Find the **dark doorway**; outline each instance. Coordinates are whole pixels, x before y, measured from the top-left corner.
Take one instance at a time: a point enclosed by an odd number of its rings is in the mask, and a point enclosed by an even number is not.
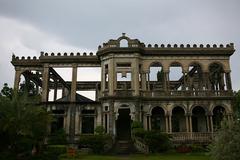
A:
[[[119,109],[118,111],[119,115],[117,120],[116,122],[117,138],[117,139],[122,140],[129,140],[131,137],[131,118],[129,114],[130,114],[130,109]]]

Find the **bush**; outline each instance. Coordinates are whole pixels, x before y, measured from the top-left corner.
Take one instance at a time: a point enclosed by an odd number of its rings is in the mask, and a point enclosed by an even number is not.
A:
[[[49,137],[48,144],[54,145],[65,144],[67,143],[67,137],[64,129],[60,129],[58,130],[50,136]]]
[[[105,145],[107,145],[112,140],[110,136],[108,135],[81,135],[80,138],[79,144],[80,143],[79,147],[82,148],[91,148],[93,151],[93,153],[100,154],[100,153],[104,153],[105,151]]]
[[[105,130],[103,126],[97,126],[95,129],[95,134],[99,135],[103,135],[105,132]]]
[[[58,156],[62,154],[66,153],[67,149],[68,148],[64,145],[48,145],[46,151],[43,151],[45,152],[41,155],[38,156],[40,157],[35,157],[41,159],[43,157],[47,157],[47,159],[58,159]]]
[[[143,128],[143,126],[141,122],[137,121],[133,121],[131,125],[131,128],[132,130],[136,128]]]
[[[146,134],[144,138],[144,140],[149,147],[150,151],[153,152],[161,152],[169,150],[171,147],[172,146],[168,136],[169,135],[165,134],[155,131],[148,131],[150,132],[146,132]]]
[[[209,151],[207,147],[199,144],[194,144],[190,146],[192,150],[192,152],[205,152]]]
[[[176,151],[179,153],[188,153],[192,151],[192,148],[190,146],[186,145],[182,144],[184,145],[180,145],[176,147]]]
[[[212,145],[211,152],[210,152],[213,159],[214,160],[239,160],[240,158],[240,153],[239,155],[240,147],[240,121],[238,120],[233,121],[235,122],[230,123],[226,120],[224,120],[221,125],[221,127],[216,136]]]
[[[132,135],[139,138],[144,139],[144,138],[147,133],[147,131],[146,131],[142,128],[136,128],[132,129]]]

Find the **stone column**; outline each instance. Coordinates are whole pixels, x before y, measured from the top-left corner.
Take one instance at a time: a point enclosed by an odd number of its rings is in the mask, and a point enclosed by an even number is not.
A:
[[[115,67],[114,59],[110,59],[109,61],[110,61],[108,69],[109,75],[108,87],[109,91],[109,95],[113,95],[114,93],[116,80],[115,76],[116,78]]]
[[[109,134],[112,135],[113,135],[113,130],[114,124],[112,123],[115,123],[115,118],[113,113],[114,103],[112,102],[110,102],[109,109],[109,115],[108,119],[109,123],[108,128],[109,126]]]
[[[148,83],[148,91],[150,91],[150,73],[148,71],[147,75],[148,81],[147,85]]]
[[[75,123],[76,121],[75,126],[75,134],[79,134],[80,128],[79,130],[80,124],[79,125],[80,121],[78,120],[80,120],[79,111],[79,107],[77,107],[76,110]]]
[[[169,77],[169,71],[165,71],[166,83],[166,89],[167,91],[170,90],[170,86]]]
[[[189,131],[189,117],[186,113],[185,117],[186,123],[186,129],[188,133]]]
[[[132,79],[134,86],[133,85],[134,90],[134,94],[135,96],[139,96],[139,59],[137,58],[135,58],[132,65],[132,75],[133,73]]]
[[[213,122],[212,115],[208,116],[210,117],[210,124],[211,132],[215,131],[214,130],[213,126]]]
[[[71,89],[70,100],[71,102],[75,102],[76,100],[76,89],[77,85],[76,87],[77,81],[77,65],[75,64],[73,64],[72,73],[72,78]]]
[[[105,83],[106,85],[105,79],[106,81],[105,74],[105,66],[103,62],[101,62],[101,91],[103,92],[105,89]]]
[[[207,132],[210,132],[210,126],[209,121],[209,117],[210,116],[206,115],[206,119],[207,127]]]
[[[69,131],[69,135],[70,143],[72,144],[74,143],[75,131],[75,124],[76,108],[76,103],[75,105],[76,97],[76,90],[77,74],[77,65],[75,64],[73,64],[72,73],[72,78],[71,89],[70,100],[71,104],[69,108],[70,110],[70,120]]]
[[[44,64],[43,72],[42,83],[42,102],[48,102],[49,86],[48,88],[49,78],[49,66],[48,64]]]
[[[141,84],[142,86],[142,90],[145,91],[146,91],[146,73],[144,71],[142,74]]]
[[[56,78],[54,81],[54,100],[55,102],[57,98],[58,84],[58,80]]]
[[[183,81],[182,90],[186,90],[186,79],[187,71],[183,71],[182,74],[183,72]]]
[[[192,134],[192,115],[189,115],[189,129]]]
[[[170,132],[169,131],[169,126],[168,119],[168,115],[165,115],[165,121],[166,133]]]
[[[96,121],[97,119],[96,123],[96,126],[101,126],[102,124],[102,111],[100,106],[98,107],[97,108],[97,116]]]
[[[227,71],[225,78],[226,80],[227,90],[232,90],[232,86],[231,79],[230,70],[228,73]]]
[[[20,79],[21,75],[21,71],[19,67],[15,67],[15,75],[14,86],[14,90],[18,91],[19,87]]]
[[[166,73],[167,72],[163,71],[163,90],[166,91],[167,89],[167,80]]]
[[[169,115],[169,132],[172,133],[172,115]]]

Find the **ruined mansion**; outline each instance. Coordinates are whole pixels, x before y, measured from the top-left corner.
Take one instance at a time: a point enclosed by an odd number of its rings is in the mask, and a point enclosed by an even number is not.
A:
[[[124,34],[117,39],[111,39],[98,48],[97,53],[49,53],[41,52],[40,57],[18,57],[13,55],[11,63],[15,66],[15,79],[14,88],[18,90],[21,82],[34,84],[35,91],[41,95],[41,104],[57,119],[50,128],[52,132],[58,129],[63,128],[66,132],[71,142],[78,140],[80,134],[94,134],[94,129],[98,126],[103,126],[106,133],[111,135],[116,139],[129,139],[131,136],[131,122],[136,121],[141,122],[145,130],[156,130],[172,135],[173,141],[178,142],[191,141],[209,141],[215,131],[219,126],[223,117],[231,121],[233,117],[233,105],[232,107],[233,94],[231,81],[230,56],[235,52],[233,43],[225,45],[195,45],[184,44],[178,45],[150,44],[146,45],[137,39],[131,39]],[[78,74],[78,68],[92,68],[90,67],[99,68],[101,73],[101,81],[78,81],[78,76],[86,76],[82,74]],[[70,82],[63,79],[55,68],[68,68],[72,71],[68,73],[71,78]],[[80,91],[94,91],[96,96],[94,101],[78,93]],[[50,90],[52,93],[53,99],[49,98]],[[176,80],[175,74],[180,75]]]

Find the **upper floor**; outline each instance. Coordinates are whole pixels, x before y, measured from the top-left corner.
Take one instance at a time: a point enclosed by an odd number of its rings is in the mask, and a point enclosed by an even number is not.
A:
[[[231,72],[229,58],[235,52],[233,43],[225,45],[198,45],[169,45],[158,44],[152,45],[146,45],[138,40],[129,38],[124,34],[116,40],[112,39],[98,47],[96,54],[92,53],[75,53],[65,54],[57,53],[46,53],[42,52],[39,58],[24,57],[20,58],[13,55],[12,62],[16,70],[14,87],[19,90],[20,76],[23,75],[26,83],[32,82],[37,89],[42,95],[42,101],[45,102],[49,101],[49,89],[54,90],[54,96],[53,101],[56,101],[59,89],[61,90],[62,98],[68,96],[71,102],[76,102],[76,95],[77,91],[86,90],[94,90],[96,93],[96,100],[110,98],[135,97],[151,98],[202,97],[232,97]],[[93,81],[91,80],[82,82],[77,80],[77,73],[78,69],[83,67],[98,67],[101,71],[101,81]],[[67,81],[62,78],[54,68],[70,68],[72,72],[68,74],[71,76],[71,80]]]

